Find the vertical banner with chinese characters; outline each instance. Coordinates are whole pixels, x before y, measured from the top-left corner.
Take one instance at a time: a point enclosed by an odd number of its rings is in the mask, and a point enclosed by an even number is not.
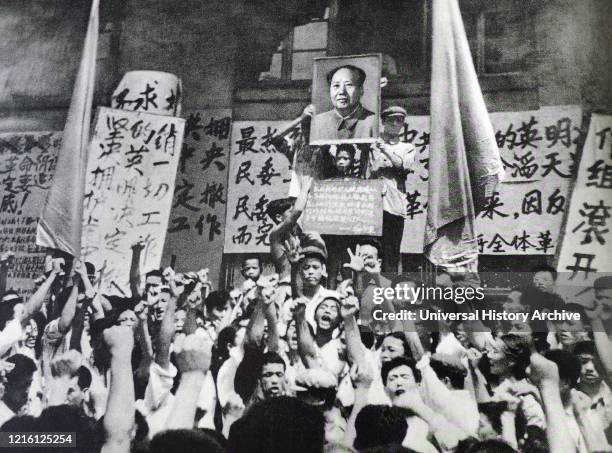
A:
[[[62,132],[31,132],[29,133],[18,133],[0,134],[0,254],[9,251],[15,253],[15,265],[9,269],[7,287],[15,290],[25,296],[30,295],[34,290],[34,280],[44,273],[44,250],[36,246],[36,228],[55,169],[62,136]]]
[[[177,174],[174,197],[163,258],[164,266],[172,264],[178,272],[195,271],[201,268],[209,268],[209,277],[216,287],[219,280],[224,237],[227,199],[227,179],[229,163],[231,123],[231,109],[193,111],[188,114],[185,126],[185,134]]]
[[[480,253],[488,255],[503,254],[511,255],[534,254],[552,255],[556,253],[562,222],[569,202],[567,198],[571,181],[576,177],[572,174],[577,147],[584,139],[581,108],[576,106],[553,106],[534,111],[491,113],[491,117],[506,174],[506,178],[488,200],[487,205],[475,221]],[[230,253],[269,252],[267,234],[273,225],[264,212],[268,201],[288,196],[286,181],[290,178],[289,161],[270,144],[270,134],[288,123],[255,121],[235,123],[232,131],[225,252]],[[406,219],[401,252],[422,254],[427,205],[429,152],[429,116],[408,116],[402,140],[415,146],[415,162],[406,180]]]
[[[586,285],[602,273],[612,273],[612,255],[609,250],[612,239],[612,116],[592,114],[588,135],[584,147],[576,181],[573,191],[557,268],[563,277],[567,278],[566,284]]]
[[[271,200],[287,197],[291,175],[291,164],[287,157],[277,151],[276,147],[271,144],[271,139],[278,130],[284,129],[288,122],[275,122],[254,121],[250,122],[235,122],[232,128],[228,182],[227,214],[224,252],[229,253],[238,253],[269,252],[269,244],[268,235],[274,226],[273,221],[266,214],[266,207]],[[300,129],[295,132],[301,134]]]
[[[166,232],[174,190],[176,171],[181,151],[185,121],[177,118],[100,107],[97,113],[94,134],[90,145],[84,204],[82,256],[95,265],[102,283],[102,291],[114,294],[129,294],[128,285],[132,246],[141,236],[146,246],[142,253],[141,270],[142,274],[160,266]]]
[[[577,146],[584,138],[584,133],[581,129],[582,113],[579,107],[572,106],[545,107],[536,111],[491,113],[491,117],[506,174],[506,178],[488,200],[485,208],[476,218],[476,229],[480,254],[540,254],[551,255],[555,253],[565,211],[569,203],[568,194]],[[406,181],[407,215],[402,245],[402,253],[422,253],[422,243],[421,235],[425,224],[427,196],[429,152],[429,117],[408,117],[403,140],[414,144],[416,148],[415,164]]]

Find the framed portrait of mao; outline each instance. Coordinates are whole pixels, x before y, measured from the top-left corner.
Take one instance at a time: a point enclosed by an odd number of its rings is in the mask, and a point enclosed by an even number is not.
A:
[[[314,62],[312,93],[312,103],[315,109],[310,128],[310,145],[322,145],[346,143],[372,143],[379,137],[382,58],[381,54],[315,58]]]

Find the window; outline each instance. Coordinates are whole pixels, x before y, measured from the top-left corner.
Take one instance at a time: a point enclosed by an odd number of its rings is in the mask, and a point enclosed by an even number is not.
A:
[[[273,56],[269,71],[260,74],[260,80],[310,80],[312,76],[314,58],[327,56],[328,32],[327,9],[323,19],[312,19],[309,23],[295,27],[291,33],[281,43],[277,51]]]
[[[484,1],[465,0],[460,3],[465,28],[476,69],[479,74],[496,74],[528,71],[535,47],[534,29],[529,12],[529,7],[523,2],[513,0],[497,1]]]
[[[383,54],[383,75],[401,82],[428,82],[431,69],[432,0],[357,0],[340,2],[333,19],[329,18],[329,7],[323,16],[297,27],[282,40],[265,72],[258,72],[258,80],[297,81],[311,80],[314,58],[330,55],[343,55],[377,53]],[[477,72],[481,75],[505,74],[526,72],[530,69],[535,49],[535,30],[533,7],[530,3],[519,0],[459,0],[463,21]]]

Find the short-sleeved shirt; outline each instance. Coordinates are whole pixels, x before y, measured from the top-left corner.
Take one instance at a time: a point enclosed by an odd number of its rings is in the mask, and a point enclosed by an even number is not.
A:
[[[383,145],[388,152],[401,160],[402,162],[401,168],[396,168],[386,155],[375,146],[371,147],[369,156],[368,169],[368,179],[379,179],[383,181],[383,210],[394,215],[405,217],[406,213],[405,180],[406,173],[411,167],[414,161],[415,150],[414,146],[408,143],[400,142],[395,144],[385,143]]]

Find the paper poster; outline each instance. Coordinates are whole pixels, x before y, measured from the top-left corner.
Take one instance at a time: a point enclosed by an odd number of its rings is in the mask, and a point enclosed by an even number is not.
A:
[[[100,107],[97,113],[94,132],[89,151],[84,202],[82,252],[84,259],[95,264],[104,292],[114,294],[129,294],[129,272],[132,252],[131,245],[141,238],[146,242],[141,258],[141,275],[160,266],[175,184],[175,176],[181,152],[185,120],[177,118]]]
[[[581,130],[582,110],[575,106],[545,107],[537,111],[492,113],[491,117],[506,173],[506,180],[500,185],[476,220],[476,228],[480,253],[487,255],[505,254],[510,255],[532,254],[555,255],[562,223],[569,201],[568,196],[577,146],[586,134]],[[264,214],[267,201],[287,197],[287,182],[290,178],[289,160],[268,143],[274,131],[282,129],[283,122],[252,121],[235,123],[232,135],[228,194],[227,229],[225,248],[226,253],[268,253],[267,234],[273,225]],[[406,219],[401,250],[404,253],[422,253],[427,204],[429,148],[429,116],[409,116],[401,139],[415,146],[415,163],[406,180]]]
[[[276,132],[286,126],[289,122],[269,122],[257,121],[253,122],[235,122],[232,129],[228,183],[227,214],[224,253],[236,253],[269,252],[268,234],[275,225],[266,213],[267,204],[272,200],[287,197],[291,175],[291,165],[289,159],[271,144],[271,140]]]
[[[50,186],[57,162],[57,157],[61,144],[62,132],[0,133],[0,253],[11,251],[15,253],[15,265],[8,272],[7,289],[14,289],[26,297],[34,292],[34,280],[44,273],[44,250],[36,246],[36,233],[38,218],[42,211],[48,190]]]
[[[229,164],[231,121],[231,108],[218,110],[200,110],[188,113],[185,125],[185,136],[178,168],[173,202],[168,227],[163,262],[164,266],[172,264],[178,272],[195,271],[208,267],[210,280],[216,285],[219,279],[224,240],[227,199],[227,179]]]
[[[555,254],[564,214],[569,204],[568,196],[577,144],[585,137],[581,128],[582,114],[580,107],[565,106],[544,108],[537,111],[491,113],[491,117],[507,178],[500,185],[476,220],[476,230],[480,253],[485,255],[506,254],[512,255],[525,254]],[[414,144],[416,148],[415,164],[406,181],[407,215],[401,249],[403,253],[423,253],[423,233],[426,219],[429,151],[429,117],[408,117],[403,140]]]
[[[382,182],[377,180],[351,179],[340,180],[318,181],[313,182],[308,201],[303,217],[302,226],[305,231],[316,231],[321,234],[336,235],[361,235],[382,236]]]
[[[612,238],[612,116],[592,114],[589,130],[583,151],[576,182],[572,193],[571,202],[557,268],[564,278],[566,284],[575,285],[587,285],[603,273],[612,273],[612,256],[610,249]]]

